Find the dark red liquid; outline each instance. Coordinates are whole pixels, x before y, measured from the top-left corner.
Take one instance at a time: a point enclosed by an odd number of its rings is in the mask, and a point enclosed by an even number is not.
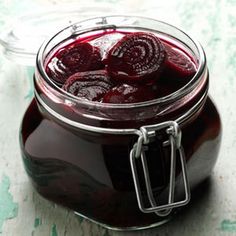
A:
[[[43,107],[37,104],[34,99],[25,114],[22,124],[20,136],[22,154],[25,168],[37,191],[46,198],[70,208],[79,213],[102,224],[120,228],[135,227],[144,227],[164,220],[153,213],[145,214],[140,211],[138,207],[131,171],[129,156],[130,151],[133,145],[137,140],[137,136],[129,135],[124,136],[96,134],[91,132],[82,131],[61,123],[47,113]],[[192,190],[209,175],[216,161],[221,135],[221,128],[219,115],[211,99],[207,98],[201,110],[191,119],[182,126],[182,144],[185,151],[189,181]],[[155,138],[148,146],[146,153],[154,195],[160,203],[166,203],[166,191],[168,187],[170,159],[169,147],[163,148],[161,144],[163,139],[163,134]],[[177,160],[175,200],[181,200],[184,196],[180,164]],[[154,119],[145,120],[140,123],[124,121],[120,117],[120,121],[115,122],[115,127],[129,127],[133,123],[134,127],[144,124],[152,124],[158,122]],[[138,171],[141,177],[141,186],[145,203],[147,198],[144,186],[144,181],[140,169],[140,163],[138,163]],[[171,93],[177,82],[168,82],[167,93]],[[105,125],[101,122],[96,124],[100,126]]]

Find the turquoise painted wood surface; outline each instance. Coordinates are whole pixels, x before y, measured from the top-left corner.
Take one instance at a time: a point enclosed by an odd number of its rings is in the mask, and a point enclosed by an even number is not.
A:
[[[39,196],[32,188],[24,171],[21,159],[18,141],[18,131],[23,114],[33,95],[32,84],[32,78],[33,68],[27,68],[10,61],[0,52],[0,235],[7,236],[26,236],[30,235],[39,236],[73,236],[77,235],[81,236],[136,235],[140,236],[151,235],[199,236],[230,235],[236,235],[236,125],[236,27],[236,0],[194,0],[190,1],[184,0],[157,1],[153,0],[146,1],[142,0],[88,0],[86,1],[69,1],[82,5],[94,5],[111,6],[118,12],[130,12],[163,20],[180,27],[200,41],[205,49],[207,55],[210,74],[210,93],[218,105],[223,120],[223,140],[219,159],[210,180],[205,186],[205,192],[198,201],[193,202],[192,206],[167,224],[161,227],[144,231],[124,233],[107,230],[75,215],[70,211],[46,200]],[[0,0],[0,32],[7,22],[11,22],[13,18],[21,14],[37,10],[68,3],[68,1],[44,0],[37,0],[33,1],[27,0]]]

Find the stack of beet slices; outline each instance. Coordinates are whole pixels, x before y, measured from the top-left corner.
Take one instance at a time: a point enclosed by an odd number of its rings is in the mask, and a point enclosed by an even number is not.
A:
[[[178,48],[159,39],[155,34],[143,32],[136,32],[134,33],[126,33],[112,45],[108,49],[104,56],[102,56],[101,49],[91,44],[89,40],[85,41],[79,40],[68,46],[57,51],[50,60],[46,68],[46,72],[51,79],[64,90],[78,97],[91,101],[119,104],[126,103],[136,103],[151,100],[165,96],[177,90],[190,81],[196,72],[196,67],[192,60],[188,55]],[[118,32],[108,33],[109,34],[115,34]]]

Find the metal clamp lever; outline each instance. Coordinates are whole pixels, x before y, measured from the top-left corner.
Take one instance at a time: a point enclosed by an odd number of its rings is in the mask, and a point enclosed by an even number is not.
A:
[[[189,202],[190,198],[190,189],[187,177],[186,164],[185,156],[184,151],[181,145],[181,131],[176,121],[169,121],[158,124],[140,127],[141,132],[137,141],[130,152],[130,161],[133,178],[135,189],[137,199],[139,208],[143,213],[155,213],[159,216],[163,217],[169,215],[173,208],[179,207],[185,205]],[[171,149],[170,166],[169,191],[168,199],[168,203],[163,205],[158,205],[154,197],[151,184],[145,153],[143,145],[150,143],[150,137],[156,136],[156,132],[161,130],[165,130],[169,138],[170,139],[163,143],[164,146],[169,145]],[[183,178],[184,189],[185,191],[185,196],[184,200],[174,202],[175,182],[176,160],[176,152],[178,151],[180,159]],[[152,207],[146,208],[144,205],[142,198],[141,189],[138,176],[136,162],[138,158],[141,158],[142,165],[144,176],[147,194],[149,202]]]

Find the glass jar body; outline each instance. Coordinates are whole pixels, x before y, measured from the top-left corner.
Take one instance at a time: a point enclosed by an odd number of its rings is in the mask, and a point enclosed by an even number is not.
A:
[[[81,133],[60,124],[51,119],[40,111],[34,100],[28,109],[23,120],[21,132],[21,146],[23,159],[25,168],[34,186],[38,192],[46,198],[70,208],[88,218],[107,226],[114,228],[140,228],[147,227],[166,220],[166,218],[159,218],[154,213],[148,214],[144,214],[139,210],[134,189],[129,160],[129,153],[136,137],[131,136],[119,138],[119,140],[114,136],[94,135]],[[209,176],[215,164],[220,144],[220,121],[218,113],[210,98],[207,98],[206,102],[201,112],[196,119],[187,126],[182,129],[182,143],[186,155],[188,175],[190,186],[192,191],[205,179]],[[157,187],[161,189],[167,184],[165,179],[168,178],[168,165],[162,157],[158,156],[159,152],[153,145],[150,155],[153,166],[149,171],[156,173]],[[181,180],[177,178],[176,183],[177,198],[183,198],[183,190]]]
[[[187,163],[188,182],[192,193],[199,184],[210,175],[217,158],[221,137],[221,126],[219,114],[212,100],[207,96],[208,82],[208,75],[205,63],[198,71],[195,80],[172,97],[140,105],[111,107],[98,104],[79,103],[51,86],[40,66],[37,65],[35,77],[35,98],[30,105],[24,116],[20,133],[20,141],[23,160],[25,168],[34,186],[39,193],[46,198],[70,208],[81,215],[107,227],[115,229],[137,229],[151,227],[162,223],[168,220],[175,210],[169,215],[161,218],[154,213],[144,213],[139,209],[130,162],[130,152],[137,140],[137,135],[131,134],[99,133],[73,126],[72,122],[104,128],[138,129],[143,126],[153,124],[158,124],[164,121],[175,120],[185,114],[202,99],[196,110],[192,111],[190,116],[179,124],[182,132],[182,143]],[[163,147],[164,133],[156,136],[144,147],[154,196],[162,204],[166,203],[170,172],[170,152],[169,147]],[[177,160],[176,165],[175,188],[175,200],[179,201],[184,198],[184,193],[181,163]],[[148,200],[145,194],[145,180],[141,175],[140,185],[144,203]],[[138,159],[137,170],[141,174],[142,165]],[[201,60],[201,54],[196,57],[196,61]],[[186,39],[186,43],[191,49],[191,44]],[[101,23],[108,24],[103,17]],[[141,19],[142,24],[146,23]],[[137,20],[133,24],[137,24]]]

